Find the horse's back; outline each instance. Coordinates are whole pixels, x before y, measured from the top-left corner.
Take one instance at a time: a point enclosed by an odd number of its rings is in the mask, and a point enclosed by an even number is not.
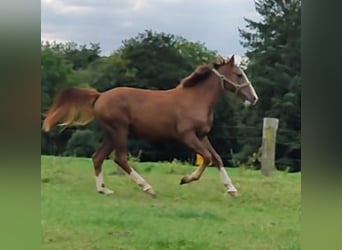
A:
[[[96,116],[102,120],[106,120],[112,124],[119,124],[129,126],[134,133],[141,136],[145,136],[149,137],[156,134],[164,133],[165,129],[171,130],[174,129],[177,115],[177,100],[172,90],[154,90],[140,89],[125,87],[117,87],[101,94],[94,106],[95,110]]]
[[[118,87],[107,91],[101,94],[96,103],[95,106],[98,111],[108,108],[114,109],[115,107],[120,108],[137,109],[148,108],[150,105],[152,109],[160,107],[167,106],[171,103],[175,102],[173,94],[173,90],[154,90],[134,88],[124,87]]]

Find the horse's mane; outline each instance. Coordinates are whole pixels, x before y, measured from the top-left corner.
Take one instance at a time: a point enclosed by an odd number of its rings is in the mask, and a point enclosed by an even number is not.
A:
[[[215,60],[211,63],[198,66],[193,73],[182,79],[177,87],[192,87],[201,81],[208,77],[209,74],[213,68],[217,69],[220,66],[226,64],[229,60],[229,58],[225,59],[221,56],[216,56]]]

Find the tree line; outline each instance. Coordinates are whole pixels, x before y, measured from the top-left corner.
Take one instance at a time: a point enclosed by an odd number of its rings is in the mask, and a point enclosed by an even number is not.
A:
[[[300,170],[300,162],[301,146],[300,142],[301,120],[300,106],[301,96],[301,78],[300,27],[301,1],[257,0],[255,4],[257,12],[262,16],[261,22],[245,19],[246,27],[239,30],[242,44],[246,49],[247,62],[243,62],[241,66],[246,67],[246,73],[256,90],[259,97],[258,105],[245,109],[243,105],[229,94],[222,95],[216,107],[214,119],[214,126],[209,136],[214,146],[221,155],[226,165],[237,166],[242,164],[255,168],[259,168],[258,153],[261,143],[263,117],[275,117],[280,119],[276,148],[276,165],[279,169]],[[210,62],[217,52],[208,48],[203,43],[189,41],[181,36],[149,30],[145,30],[134,37],[123,41],[121,47],[108,56],[102,56],[100,44],[94,43],[81,45],[74,42],[63,43],[49,42],[41,42],[41,117],[42,121],[56,93],[65,87],[92,87],[101,92],[115,87],[124,86],[151,89],[167,89],[174,88],[182,78],[188,75],[199,65]],[[84,127],[54,128],[49,134],[42,132],[41,154],[83,156],[89,158],[100,144],[102,136],[99,124],[94,121]],[[184,146],[174,141],[166,142],[152,143],[132,138],[129,143],[130,154],[139,156],[142,161],[179,160],[194,161],[194,154]]]

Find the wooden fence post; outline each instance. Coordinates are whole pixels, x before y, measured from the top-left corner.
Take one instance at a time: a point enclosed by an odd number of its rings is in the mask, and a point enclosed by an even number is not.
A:
[[[263,128],[262,145],[261,166],[261,170],[262,174],[266,176],[270,176],[275,168],[275,151],[276,133],[278,128],[279,120],[276,118],[269,118],[265,117],[263,121]]]

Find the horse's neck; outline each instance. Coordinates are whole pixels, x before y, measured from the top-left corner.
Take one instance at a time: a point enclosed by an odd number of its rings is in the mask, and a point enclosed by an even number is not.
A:
[[[208,106],[210,110],[213,110],[220,96],[223,91],[221,85],[220,79],[216,76],[212,74],[203,82],[199,84],[195,88],[195,93],[198,97],[198,101],[199,100],[204,104]]]

